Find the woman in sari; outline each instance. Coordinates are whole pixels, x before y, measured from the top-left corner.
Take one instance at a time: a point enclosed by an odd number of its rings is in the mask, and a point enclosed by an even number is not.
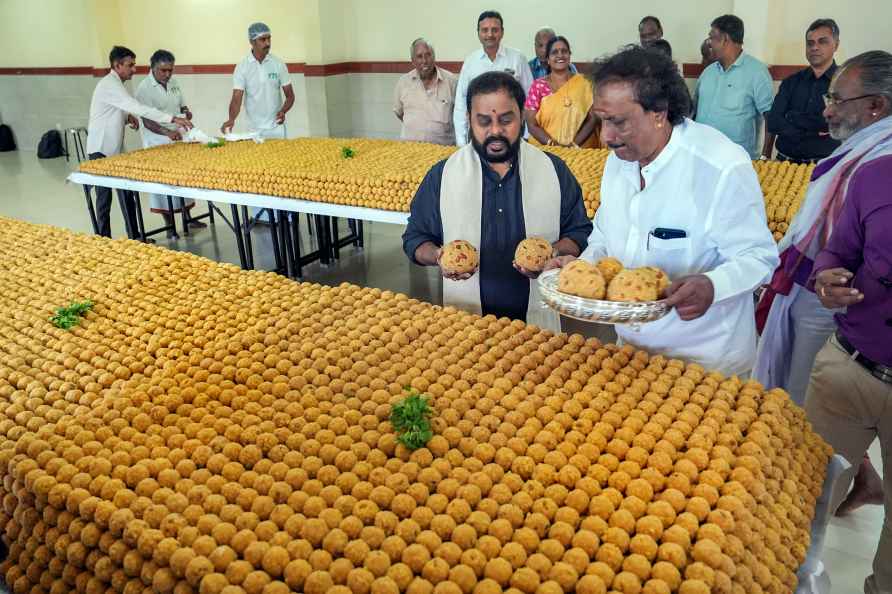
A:
[[[551,39],[546,48],[546,54],[548,58],[549,74],[534,81],[527,95],[524,113],[530,134],[530,140],[533,144],[588,148],[597,148],[599,144],[597,131],[599,120],[590,112],[593,101],[593,91],[591,83],[582,75],[571,72],[571,49],[566,37],[558,36]]]

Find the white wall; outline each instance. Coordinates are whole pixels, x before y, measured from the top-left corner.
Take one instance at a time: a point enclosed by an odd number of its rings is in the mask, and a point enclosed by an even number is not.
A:
[[[352,19],[344,25],[351,34],[354,54],[366,60],[408,59],[409,45],[416,37],[425,37],[435,45],[438,58],[444,60],[460,60],[479,46],[476,34],[477,16],[485,9],[496,9],[503,15],[505,28],[505,43],[532,57],[534,33],[546,24],[568,38],[572,45],[575,61],[587,61],[629,43],[638,43],[637,25],[642,16],[652,14],[661,19],[666,39],[671,43],[677,58],[682,61],[700,61],[699,46],[708,33],[709,23],[714,17],[732,10],[734,2],[730,0],[677,0],[671,3],[648,0],[563,0],[558,3],[528,0],[495,0],[483,3],[475,0],[457,0],[420,3],[415,0],[357,0],[352,3]]]
[[[842,28],[841,60],[869,49],[892,49],[886,29],[892,21],[892,0],[862,0],[846,5],[826,0],[685,0],[669,3],[650,0],[564,0],[553,4],[537,0],[440,0],[424,3],[413,0],[191,0],[0,0],[0,67],[103,66],[111,43],[125,43],[136,51],[141,65],[158,46],[174,51],[180,64],[233,64],[248,51],[245,29],[253,20],[264,20],[273,28],[273,51],[287,62],[326,64],[348,61],[407,61],[410,41],[422,35],[435,44],[440,61],[459,61],[478,46],[475,21],[482,9],[499,9],[505,18],[505,42],[531,56],[533,32],[547,24],[571,39],[575,60],[583,62],[637,40],[637,23],[644,14],[658,15],[679,62],[699,62],[699,46],[713,17],[731,11],[745,18],[747,50],[771,64],[803,64],[803,31],[814,18],[833,16]],[[288,117],[289,136],[314,135],[397,137],[400,125],[391,112],[391,96],[398,74],[346,74],[326,77],[292,76],[297,104]],[[91,93],[97,81],[91,76],[32,76],[0,75],[0,119],[11,125],[22,149],[34,149],[41,134],[57,124],[66,127],[86,125]],[[199,127],[213,134],[225,118],[231,90],[229,75],[179,75]],[[138,144],[138,135],[128,132],[128,147]]]

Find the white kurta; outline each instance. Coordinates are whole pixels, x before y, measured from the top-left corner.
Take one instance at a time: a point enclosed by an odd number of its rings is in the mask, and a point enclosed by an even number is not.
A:
[[[135,96],[137,100],[167,114],[179,116],[182,112],[182,108],[186,105],[181,88],[176,79],[172,77],[165,86],[160,84],[151,72],[139,83]],[[168,137],[151,131],[143,124],[140,129],[144,149],[171,143]],[[150,194],[150,206],[153,211],[168,211],[168,204],[166,196]],[[176,126],[172,124],[157,122],[163,127],[169,130],[175,130]],[[181,206],[180,198],[173,198],[174,209],[178,210]],[[188,208],[194,206],[195,201],[187,198],[184,205]]]
[[[763,195],[747,152],[710,127],[687,120],[674,128],[670,142],[652,163],[641,170],[637,162],[624,162],[611,152],[602,177],[601,199],[589,245],[581,257],[594,261],[603,256],[617,257],[626,267],[659,266],[673,279],[689,274],[706,273],[715,287],[714,303],[704,315],[693,321],[682,321],[674,310],[661,320],[642,325],[639,331],[617,325],[620,340],[644,349],[692,361],[727,374],[747,374],[754,365],[756,345],[753,290],[766,281],[779,262],[776,245],[767,226]],[[657,228],[679,229],[687,232],[685,238],[661,240],[650,234]],[[641,190],[640,174],[645,180],[645,190]]]
[[[138,117],[144,117],[163,123],[171,123],[172,116],[142,103],[130,95],[117,73],[113,70],[100,80],[95,89],[91,101],[89,117],[87,144],[87,154],[102,153],[107,157],[119,154],[122,150],[124,129],[128,113]]]

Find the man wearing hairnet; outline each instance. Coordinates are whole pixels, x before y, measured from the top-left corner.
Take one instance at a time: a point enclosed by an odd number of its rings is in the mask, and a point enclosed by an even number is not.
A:
[[[233,76],[233,91],[229,107],[229,116],[227,121],[223,123],[221,130],[224,134],[232,130],[244,99],[251,132],[258,132],[264,138],[286,138],[285,118],[294,103],[294,94],[286,65],[278,58],[270,53],[271,41],[271,33],[269,27],[260,21],[251,25],[247,31],[252,50],[236,67]]]

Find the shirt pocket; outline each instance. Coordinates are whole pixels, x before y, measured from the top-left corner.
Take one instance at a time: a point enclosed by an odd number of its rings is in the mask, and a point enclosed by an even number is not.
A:
[[[652,235],[649,238],[649,249],[660,252],[673,251],[690,250],[692,242],[690,237],[667,239],[663,239],[657,238]]]
[[[452,122],[453,116],[453,104],[441,97],[436,97],[431,99],[430,114],[432,121],[443,124],[446,124]]]
[[[720,84],[720,106],[725,110],[737,113],[743,111],[746,99],[745,94],[739,86],[734,84],[723,81]]]

